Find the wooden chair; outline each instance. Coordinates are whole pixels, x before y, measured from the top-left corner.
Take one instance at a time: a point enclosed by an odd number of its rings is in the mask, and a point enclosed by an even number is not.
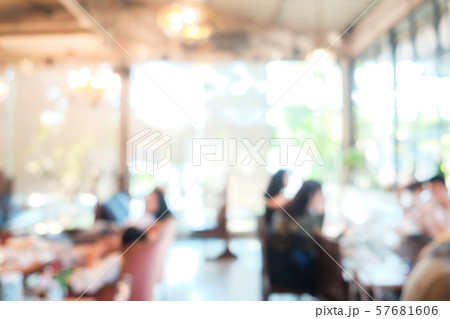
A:
[[[212,259],[214,260],[227,259],[236,259],[237,257],[233,254],[229,248],[230,233],[227,228],[227,208],[226,204],[223,204],[220,209],[217,216],[217,225],[215,228],[197,231],[193,232],[191,236],[194,238],[198,238],[205,239],[213,238],[224,239],[226,247],[224,252],[223,252],[218,256]]]
[[[222,205],[222,206],[219,211],[217,217],[217,226],[213,228],[209,229],[200,230],[192,232],[192,237],[195,238],[207,239],[208,238],[214,238],[225,239],[227,236],[227,230],[226,226],[227,222],[226,209],[226,205]]]
[[[314,238],[323,249],[323,251],[319,246],[317,250],[319,254],[317,261],[318,284],[317,297],[322,300],[331,301],[345,301],[349,300],[349,290],[348,283],[344,280],[341,267],[340,267],[342,259],[340,249],[338,242],[329,239],[323,236],[314,236]]]
[[[7,240],[12,237],[12,234],[11,233],[6,231],[1,231],[0,229],[0,246],[4,244],[6,244]]]
[[[416,262],[418,257],[423,248],[433,240],[425,235],[415,235],[413,236],[409,236],[404,238],[400,246],[396,251],[402,258],[409,260],[412,267]]]

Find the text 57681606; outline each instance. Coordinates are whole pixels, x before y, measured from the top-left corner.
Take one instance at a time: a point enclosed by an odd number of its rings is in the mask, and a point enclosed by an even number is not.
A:
[[[439,312],[438,310],[438,306],[391,306],[388,305],[384,306],[376,306],[376,315],[380,316],[381,315],[385,315],[385,316],[389,315],[398,316],[396,315],[405,316],[420,316],[425,315],[427,316],[432,315],[436,316]]]
[[[353,318],[357,317],[366,318],[373,316],[387,317],[398,316],[418,317],[439,316],[439,311],[438,306],[422,305],[379,305],[374,308],[366,305],[356,306],[352,306],[346,307],[335,307],[323,306],[315,308],[315,317],[338,316],[338,317]]]

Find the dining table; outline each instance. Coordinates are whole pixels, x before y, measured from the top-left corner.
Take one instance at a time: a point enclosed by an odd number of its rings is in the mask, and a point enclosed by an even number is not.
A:
[[[398,252],[398,246],[401,245],[401,238],[396,235],[395,231],[385,229],[381,237],[379,232],[375,231],[365,230],[358,232],[352,236],[341,238],[339,242],[342,256],[343,275],[345,280],[349,283],[349,295],[352,300],[386,300],[390,301],[399,299],[404,284],[411,269],[411,262]]]
[[[70,294],[71,286],[71,276],[79,269],[84,269],[95,268],[101,260],[112,254],[116,254],[120,249],[120,236],[115,233],[106,235],[101,232],[97,238],[90,233],[91,239],[89,242],[76,243],[68,236],[54,240],[50,240],[42,236],[33,235],[19,236],[13,236],[0,245],[0,278],[9,276],[12,274],[19,274],[23,278],[24,296],[18,298],[29,300],[41,300],[46,299],[45,285],[52,286],[59,285],[66,297],[76,297]],[[46,276],[50,278],[45,279]]]

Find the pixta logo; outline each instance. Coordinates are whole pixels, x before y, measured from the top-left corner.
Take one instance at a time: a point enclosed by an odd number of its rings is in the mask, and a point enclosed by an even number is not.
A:
[[[254,142],[247,138],[243,138],[237,139],[233,138],[229,139],[213,138],[195,138],[192,143],[192,162],[193,166],[200,166],[205,162],[212,161],[210,162],[224,161],[230,166],[237,166],[235,165],[247,166],[253,163],[259,166],[267,166],[266,158],[260,152],[264,153],[263,149],[269,146],[278,149],[278,166],[301,166],[308,162],[312,162],[319,166],[326,166],[325,161],[313,139],[307,138],[301,144],[297,139],[287,138],[279,138],[269,139],[261,138]],[[244,153],[238,154],[238,148],[243,149]]]
[[[127,166],[139,172],[150,175],[154,175],[161,169],[171,161],[171,146],[166,144],[173,138],[169,136],[157,131],[146,128],[129,138],[126,144],[126,156]]]

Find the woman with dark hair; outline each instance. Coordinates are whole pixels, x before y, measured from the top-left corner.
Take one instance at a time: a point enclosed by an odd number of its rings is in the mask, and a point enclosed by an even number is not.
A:
[[[160,188],[155,188],[153,192],[149,194],[146,200],[146,212],[152,214],[156,220],[163,220],[167,218],[172,216],[172,214],[168,207],[164,197],[164,191]]]
[[[164,191],[160,188],[156,188],[145,198],[145,211],[144,215],[137,220],[129,222],[127,225],[129,227],[134,227],[140,229],[144,231],[148,230],[148,234],[149,233],[157,229],[165,220],[169,219],[173,216],[171,212],[168,207],[164,197]]]
[[[147,217],[147,225],[144,229],[150,241],[155,241],[159,239],[163,230],[168,228],[172,229],[172,227],[167,225],[174,225],[175,223],[172,212],[169,209],[164,197],[164,190],[157,187],[147,197],[145,202],[146,206],[145,216]],[[163,227],[165,225],[168,227]]]
[[[273,282],[281,286],[294,289],[300,289],[314,294],[316,289],[317,284],[314,264],[318,256],[317,248],[311,236],[320,235],[324,217],[324,199],[321,184],[310,180],[305,182],[292,200],[281,210],[274,212],[272,223],[268,226],[267,235],[269,273]]]
[[[288,180],[288,174],[286,170],[279,170],[272,178],[270,182],[267,190],[265,194],[265,207],[266,205],[265,214],[265,220],[268,225],[272,219],[272,216],[274,212],[284,206],[287,202],[286,198],[282,195],[282,191],[287,184]]]

